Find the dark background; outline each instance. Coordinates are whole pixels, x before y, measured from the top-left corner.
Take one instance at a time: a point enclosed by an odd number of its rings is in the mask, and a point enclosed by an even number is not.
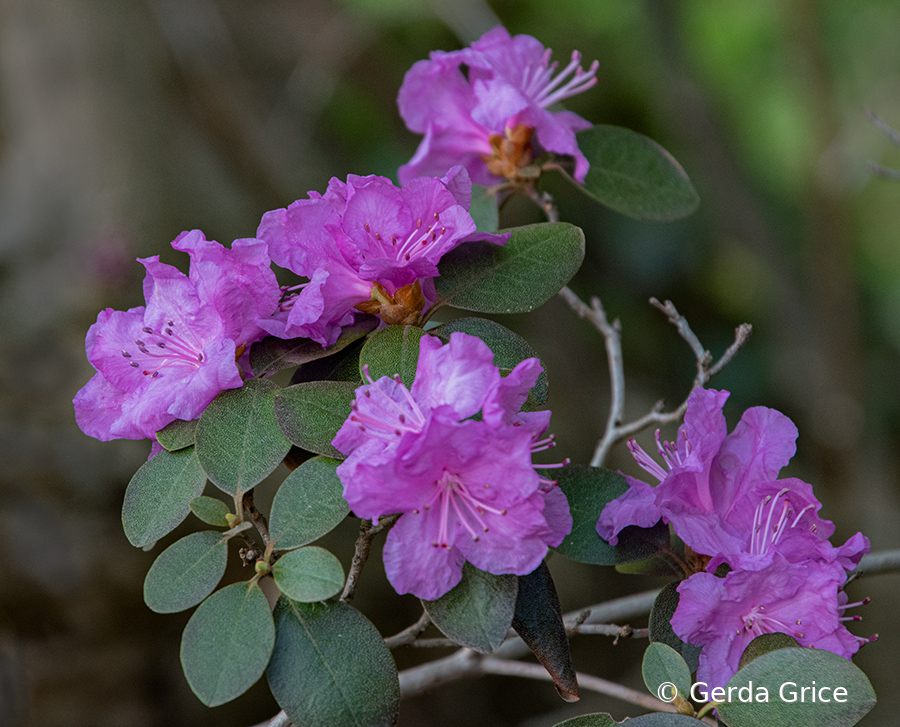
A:
[[[141,257],[157,254],[184,269],[186,260],[167,246],[184,229],[198,228],[223,243],[253,235],[261,215],[349,173],[394,175],[419,143],[399,120],[394,101],[406,69],[433,49],[457,49],[501,20],[511,32],[535,34],[565,64],[572,49],[600,62],[599,84],[566,105],[595,123],[622,124],[657,139],[682,162],[703,198],[698,213],[673,225],[638,223],[598,207],[561,182],[550,182],[564,218],[585,228],[588,258],[572,285],[583,297],[597,295],[622,323],[630,418],[640,416],[659,398],[676,407],[693,379],[693,356],[648,298],[672,299],[713,354],[721,354],[741,321],[754,324],[752,341],[712,384],[734,392],[725,409],[732,427],[747,406],[766,405],[785,411],[801,429],[797,457],[785,473],[811,481],[843,538],[863,529],[877,549],[898,548],[900,407],[900,184],[871,176],[867,159],[900,167],[900,153],[865,117],[866,106],[900,127],[900,6],[893,0],[714,0],[556,0],[458,0],[0,0],[0,543],[0,725],[55,727],[253,725],[278,711],[263,683],[230,705],[208,710],[188,691],[178,660],[179,634],[189,614],[161,617],[142,605],[142,579],[155,555],[129,547],[119,521],[123,489],[148,452],[145,442],[99,443],[80,434],[70,400],[93,372],[84,357],[83,336],[101,308],[141,305]],[[606,419],[609,386],[601,337],[555,299],[533,314],[502,319],[531,340],[549,372],[559,456],[586,463]],[[402,704],[401,725],[543,725],[602,708],[620,719],[641,710],[594,696],[565,706],[548,684],[495,677],[457,684]],[[855,633],[883,635],[855,659],[872,680],[881,701],[864,725],[895,725],[900,695],[893,681],[900,668],[896,625],[897,575],[882,575],[857,584],[850,595],[874,597]],[[550,562],[566,611],[660,583],[554,558]],[[577,668],[640,688],[639,663],[644,644],[583,635],[573,641]],[[395,595],[384,582],[377,553],[365,573],[357,604],[387,635],[418,617],[416,600]],[[347,563],[355,533],[349,521],[325,542]],[[539,219],[524,201],[504,211],[509,225]],[[636,475],[640,472],[620,446],[607,464]],[[399,652],[401,668],[429,654]],[[264,504],[274,487],[262,484],[257,499]]]

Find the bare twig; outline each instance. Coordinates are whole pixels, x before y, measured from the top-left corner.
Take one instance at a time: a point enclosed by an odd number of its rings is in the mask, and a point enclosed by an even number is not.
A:
[[[422,642],[418,638],[425,630],[431,622],[428,612],[423,612],[418,621],[395,635],[384,639],[388,649],[393,649],[402,646]]]
[[[900,146],[900,132],[892,127],[881,117],[872,110],[866,107],[865,111],[869,120],[876,128],[887,136],[890,141],[896,145]]]
[[[379,524],[375,525],[369,520],[361,521],[360,528],[355,547],[355,551],[340,600],[346,602],[352,600],[361,572],[368,558],[372,542],[377,534],[394,523],[400,515],[392,515],[381,518]]]
[[[636,705],[642,708],[657,711],[675,712],[675,707],[645,693],[637,691],[602,678],[577,672],[577,679],[579,687],[598,693],[613,697]],[[480,673],[514,676],[547,681],[553,679],[542,665],[487,657],[480,660]]]
[[[866,576],[900,571],[900,550],[893,550],[870,553],[864,556],[861,561],[853,573],[855,577]]]
[[[605,460],[611,447],[618,442],[630,437],[648,427],[678,421],[683,416],[687,406],[688,396],[674,411],[664,412],[663,402],[658,402],[648,414],[627,424],[622,424],[624,412],[625,386],[619,321],[615,320],[610,324],[599,298],[593,297],[589,307],[569,287],[564,287],[559,294],[579,316],[591,322],[604,338],[606,348],[611,387],[610,409],[605,430],[596,447],[591,462],[591,466],[600,466]],[[696,373],[691,390],[704,385],[728,363],[749,338],[752,328],[749,324],[741,324],[735,331],[735,340],[715,363],[709,351],[705,349],[685,318],[679,314],[672,301],[660,302],[652,297],[650,303],[664,312],[694,353],[696,364]]]

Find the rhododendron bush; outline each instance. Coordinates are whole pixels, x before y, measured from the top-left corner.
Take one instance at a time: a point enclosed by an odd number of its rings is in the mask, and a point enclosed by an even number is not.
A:
[[[749,325],[738,327],[734,343],[714,361],[672,303],[654,301],[697,355],[697,374],[681,407],[624,423],[620,329],[595,298],[586,304],[568,286],[592,241],[561,219],[543,178],[560,176],[594,201],[639,220],[662,222],[690,215],[699,201],[688,176],[671,155],[650,139],[621,127],[595,124],[561,107],[566,98],[591,90],[599,68],[574,52],[562,69],[537,39],[495,28],[465,49],[435,52],[411,67],[399,86],[398,113],[422,142],[393,180],[339,169],[326,188],[261,215],[256,237],[220,245],[196,230],[178,235],[171,246],[191,258],[187,275],[155,257],[143,259],[145,307],[102,311],[87,334],[86,353],[97,372],[73,400],[78,424],[92,438],[147,440],[149,456],[124,493],[122,523],[130,544],[149,550],[189,518],[197,530],[161,549],[146,576],[143,599],[159,614],[195,609],[181,637],[181,664],[192,691],[209,707],[234,700],[264,676],[282,711],[272,725],[392,725],[403,715],[402,698],[459,678],[494,673],[547,679],[566,702],[577,702],[580,688],[605,692],[633,703],[635,726],[677,727],[702,721],[733,726],[854,724],[875,705],[874,691],[851,657],[876,636],[861,630],[852,581],[871,545],[863,533],[832,543],[835,528],[808,482],[779,474],[795,453],[798,430],[785,415],[761,405],[748,409],[730,431],[722,409],[729,394],[708,385],[747,340]],[[541,350],[486,314],[527,313],[558,295],[604,338],[614,393],[608,425],[590,464],[543,453],[558,447],[546,394],[554,373],[541,363]],[[649,639],[642,672],[649,695],[578,673],[568,640],[602,625],[604,607],[560,603],[551,574],[553,559],[670,577],[648,605],[648,628],[612,627],[593,632]],[[396,592],[421,599],[421,619],[386,639],[352,603],[370,552],[380,552],[387,580]],[[428,628],[439,646],[458,646],[457,652],[398,673],[391,650],[426,644]],[[514,195],[532,201],[546,222],[498,230],[498,208]],[[352,560],[344,564],[318,541],[350,517],[360,530]],[[657,451],[649,454],[632,438],[641,430],[682,421],[672,443],[656,432]],[[604,457],[615,444],[627,446],[636,464],[627,474],[603,468]],[[254,503],[254,489],[274,473],[281,479],[267,512]],[[569,727],[618,724],[609,715],[572,712]],[[781,685],[819,685],[812,700],[792,699]],[[245,568],[226,573],[231,540]],[[518,660],[530,650],[541,664]]]

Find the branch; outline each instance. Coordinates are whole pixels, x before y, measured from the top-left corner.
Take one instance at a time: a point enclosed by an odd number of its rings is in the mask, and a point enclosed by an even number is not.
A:
[[[423,612],[417,622],[395,635],[384,639],[385,643],[390,650],[401,646],[422,643],[417,639],[425,630],[431,622],[428,612]]]
[[[394,523],[400,515],[383,517],[378,525],[374,525],[368,520],[362,520],[355,547],[355,551],[340,600],[346,602],[352,600],[361,572],[368,558],[372,542],[377,534]]]
[[[267,519],[255,506],[253,494],[253,489],[244,494],[242,503],[244,512],[247,514],[259,533],[263,541],[264,546],[268,548],[270,541]]]
[[[852,577],[858,577],[884,573],[896,572],[900,571],[900,550],[892,550],[871,553],[864,555],[856,569],[853,572]]]
[[[881,117],[872,110],[866,107],[865,112],[869,120],[876,128],[887,136],[890,141],[896,145],[900,146],[900,131],[898,131],[892,127]]]
[[[610,409],[605,430],[595,449],[590,465],[597,467],[604,462],[612,446],[654,424],[659,425],[680,420],[684,414],[689,396],[673,411],[663,412],[663,402],[658,402],[648,414],[627,424],[623,424],[625,392],[624,371],[619,320],[610,323],[599,299],[593,296],[589,307],[569,287],[564,287],[559,294],[579,316],[591,322],[604,338],[611,384],[611,396]],[[713,362],[710,352],[704,347],[683,316],[679,314],[671,300],[663,304],[651,297],[650,303],[664,312],[694,353],[696,364],[696,374],[690,391],[704,385],[727,365],[749,338],[752,331],[750,324],[741,324],[735,331],[735,340],[717,361]]]
[[[652,696],[595,676],[577,672],[576,676],[579,687],[598,693],[613,697],[653,711],[676,712],[675,707]],[[546,681],[553,679],[543,666],[537,664],[513,661],[491,657],[487,657],[480,660],[478,673],[493,674],[516,676]]]

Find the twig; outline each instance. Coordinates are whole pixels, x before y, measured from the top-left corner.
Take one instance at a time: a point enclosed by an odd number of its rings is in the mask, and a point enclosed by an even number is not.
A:
[[[660,400],[648,414],[627,424],[623,424],[625,389],[619,320],[610,323],[599,299],[593,297],[589,307],[567,286],[560,291],[561,296],[578,315],[592,323],[603,336],[605,342],[611,386],[611,396],[610,409],[605,430],[596,447],[591,462],[592,466],[601,466],[612,446],[654,424],[658,425],[678,421],[684,414],[689,396],[673,411],[665,412]],[[733,359],[737,352],[747,341],[752,331],[750,324],[742,324],[736,328],[734,341],[717,361],[713,362],[710,352],[704,347],[683,316],[679,314],[671,300],[662,303],[651,297],[650,303],[664,312],[694,353],[696,364],[696,372],[691,390],[704,385]]]
[[[676,711],[674,706],[666,703],[648,694],[634,690],[602,678],[577,672],[578,687],[626,701],[648,710],[672,712]],[[479,673],[515,676],[547,681],[553,679],[543,666],[537,664],[500,659],[493,657],[481,658]]]
[[[368,520],[361,520],[359,535],[356,542],[354,554],[341,597],[341,601],[348,602],[352,600],[361,572],[368,558],[372,542],[377,534],[394,523],[400,515],[391,515],[382,518],[377,526]]]
[[[419,635],[424,632],[431,622],[428,612],[423,612],[418,621],[395,635],[384,639],[386,646],[391,649],[406,645],[414,644],[418,645],[422,640],[418,640]]]
[[[268,548],[270,541],[267,519],[255,506],[253,494],[253,489],[244,494],[243,499],[243,508],[258,531],[263,541],[264,546]]]
[[[615,644],[621,638],[647,638],[649,634],[648,629],[643,628],[639,629],[635,629],[628,625],[604,624],[585,624],[566,630],[570,634],[598,635],[613,636]]]
[[[887,136],[891,142],[900,147],[900,132],[892,127],[881,117],[872,110],[866,107],[865,112],[869,120],[876,128]]]
[[[856,569],[852,572],[854,577],[859,577],[900,571],[900,550],[892,550],[871,553],[864,555]]]
[[[900,169],[891,168],[869,160],[868,165],[869,171],[875,175],[890,179],[900,180]]]

